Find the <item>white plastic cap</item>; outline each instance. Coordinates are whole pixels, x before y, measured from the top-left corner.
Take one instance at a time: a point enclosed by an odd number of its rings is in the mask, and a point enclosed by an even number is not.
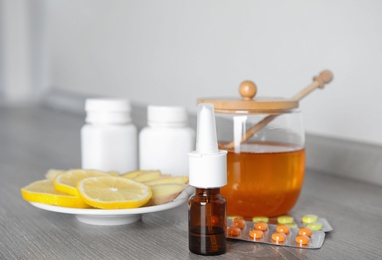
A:
[[[166,106],[155,106],[151,105],[149,106],[148,107],[148,125],[151,126],[186,126],[188,121],[188,115],[186,110],[184,107]]]
[[[196,151],[189,153],[189,179],[190,185],[199,188],[217,188],[225,186],[227,183],[227,174],[226,159],[227,151],[222,150],[218,150],[218,145],[217,141],[214,108],[212,104],[204,103],[198,105],[197,134]]]
[[[131,123],[131,117],[130,113],[131,109],[130,103],[128,100],[118,99],[87,99],[85,102],[85,111],[87,112],[86,121],[88,123],[105,123],[118,124]]]

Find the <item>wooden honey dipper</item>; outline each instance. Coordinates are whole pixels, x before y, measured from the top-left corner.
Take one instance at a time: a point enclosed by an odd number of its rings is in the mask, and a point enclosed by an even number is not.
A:
[[[324,88],[325,84],[327,84],[331,82],[333,78],[332,72],[328,70],[324,70],[317,76],[313,76],[313,82],[294,96],[291,98],[294,100],[299,101],[310,93],[317,88]],[[269,115],[250,128],[246,133],[242,135],[240,144],[245,142],[274,119],[281,114],[272,114],[274,115]],[[252,99],[255,95],[257,91],[256,85],[251,81],[244,81],[240,86],[240,93],[243,97],[244,100],[248,100]],[[235,144],[233,141],[219,148],[222,149],[230,149],[234,148]]]

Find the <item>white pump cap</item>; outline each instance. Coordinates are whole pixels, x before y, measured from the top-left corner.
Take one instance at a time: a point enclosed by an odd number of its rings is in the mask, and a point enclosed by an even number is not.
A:
[[[226,159],[227,151],[222,150],[218,150],[218,145],[217,141],[214,108],[212,104],[204,103],[198,105],[197,130],[197,134],[196,151],[190,152],[189,154],[189,181],[190,185],[199,188],[217,188],[225,186],[227,183],[227,174]]]
[[[113,124],[123,124],[131,122],[131,117],[130,113],[131,109],[130,103],[128,100],[120,99],[86,99],[85,104],[85,111],[87,112],[86,121],[88,123],[99,123],[104,124],[108,123]]]

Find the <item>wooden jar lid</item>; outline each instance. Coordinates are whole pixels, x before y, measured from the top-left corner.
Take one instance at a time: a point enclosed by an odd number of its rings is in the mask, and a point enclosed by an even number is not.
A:
[[[254,82],[250,81],[245,81],[241,83],[239,88],[239,92],[242,98],[243,99],[239,99],[221,98],[222,99],[204,98],[198,99],[198,103],[212,103],[215,108],[215,112],[222,113],[241,113],[245,114],[250,113],[280,113],[286,110],[297,108],[299,104],[298,100],[294,99],[276,98],[255,97],[257,92],[257,88]]]

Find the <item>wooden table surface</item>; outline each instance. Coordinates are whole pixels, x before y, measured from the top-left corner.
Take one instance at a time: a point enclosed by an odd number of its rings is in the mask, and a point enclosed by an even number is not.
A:
[[[34,207],[21,198],[20,188],[36,180],[43,179],[46,171],[51,168],[62,169],[76,168],[80,166],[80,129],[84,120],[83,116],[35,106],[29,107],[0,107],[0,175],[2,180],[0,184],[0,259],[197,259],[201,258],[226,259],[251,259],[255,258],[276,259],[382,259],[382,187],[316,172],[307,171],[302,193],[298,202],[290,214],[314,213],[328,219],[335,230],[327,235],[323,247],[317,250],[299,249],[228,240],[228,249],[226,255],[211,257],[203,257],[192,254],[188,249],[187,208],[186,204],[170,210],[144,215],[142,221],[130,225],[116,226],[94,226],[81,223],[72,215],[50,212]]]

